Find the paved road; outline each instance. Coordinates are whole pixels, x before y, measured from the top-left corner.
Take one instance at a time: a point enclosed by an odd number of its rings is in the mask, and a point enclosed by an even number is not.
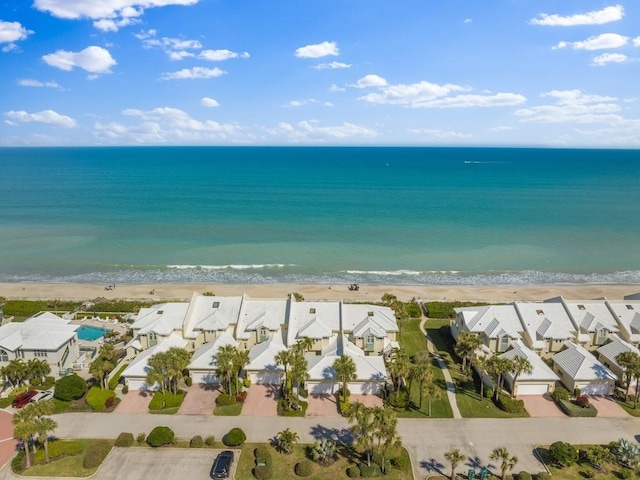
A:
[[[573,443],[596,443],[605,444],[622,437],[636,440],[640,439],[640,419],[630,418],[566,418],[483,419],[399,419],[399,431],[405,445],[411,454],[416,480],[422,479],[429,473],[449,470],[443,453],[453,448],[460,448],[470,459],[465,468],[491,465],[488,457],[491,451],[498,446],[505,446],[521,460],[515,470],[540,471],[542,467],[533,456],[532,451],[537,444],[548,444],[559,439]],[[147,433],[158,424],[171,427],[179,438],[189,439],[194,435],[213,435],[218,439],[231,428],[239,426],[246,432],[249,441],[265,442],[287,427],[299,433],[301,443],[311,442],[318,437],[349,439],[348,424],[343,418],[329,417],[301,418],[269,417],[221,417],[189,415],[164,416],[145,414],[69,413],[55,416],[59,426],[55,433],[62,438],[90,437],[95,438],[115,438],[120,432]]]

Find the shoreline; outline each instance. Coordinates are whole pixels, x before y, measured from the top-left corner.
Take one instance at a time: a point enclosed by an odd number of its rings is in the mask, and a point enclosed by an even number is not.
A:
[[[465,301],[495,303],[505,303],[513,301],[539,301],[563,295],[566,299],[593,299],[605,296],[612,300],[622,300],[624,296],[640,293],[640,284],[555,284],[533,285],[493,285],[489,286],[469,285],[377,285],[360,284],[359,291],[349,291],[347,284],[159,284],[117,284],[115,289],[108,290],[104,284],[67,283],[0,283],[0,296],[8,300],[45,300],[86,301],[101,297],[111,300],[142,300],[160,303],[171,300],[188,301],[194,292],[202,293],[212,292],[219,296],[239,296],[244,293],[253,298],[282,298],[294,292],[301,294],[307,301],[340,300],[351,302],[379,302],[384,293],[390,293],[405,301],[415,298],[425,301]]]

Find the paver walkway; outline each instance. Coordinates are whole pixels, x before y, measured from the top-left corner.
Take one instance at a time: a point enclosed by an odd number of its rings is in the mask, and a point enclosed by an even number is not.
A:
[[[433,355],[441,369],[442,369],[446,384],[447,390],[447,397],[453,413],[453,418],[462,418],[462,416],[457,405],[455,391],[455,387],[450,373],[445,362],[442,358],[436,351],[430,339],[427,334],[425,327],[425,324],[428,319],[424,316],[420,323],[420,330],[426,336],[428,351]]]

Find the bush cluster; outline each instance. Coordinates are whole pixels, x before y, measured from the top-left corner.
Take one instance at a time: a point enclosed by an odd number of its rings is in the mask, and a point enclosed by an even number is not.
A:
[[[128,364],[123,364],[118,370],[108,383],[108,386],[110,390],[115,390],[120,381],[122,372],[128,367]]]
[[[55,383],[54,395],[58,400],[67,401],[76,400],[82,397],[87,391],[87,382],[76,374],[72,374],[61,378]]]
[[[256,465],[261,465],[259,464],[270,466],[272,465],[272,457],[270,449],[267,446],[261,445],[254,449],[254,456]]]
[[[551,393],[551,397],[558,402],[562,400],[568,400],[570,396],[569,391],[562,387],[558,387]]]
[[[118,447],[129,447],[133,445],[134,439],[133,433],[132,433],[122,432],[124,433],[120,433],[115,442],[115,446]]]
[[[18,474],[23,472],[25,470],[26,466],[24,462],[25,459],[24,450],[21,449],[16,456],[15,455],[11,462],[11,467],[13,472]]]
[[[574,404],[567,400],[562,400],[557,403],[561,410],[567,415],[571,417],[597,417],[597,410],[592,403],[585,407],[580,407]]]
[[[102,389],[96,386],[94,386],[89,389],[85,399],[86,403],[90,406],[92,410],[97,411],[103,411],[107,408],[111,407],[115,401],[115,394],[114,390]],[[106,406],[108,402],[109,406]]]
[[[574,464],[578,461],[578,451],[570,444],[566,442],[558,441],[551,444],[549,451],[550,458],[552,462],[560,466],[570,466]]]
[[[215,437],[211,435],[206,437],[205,442],[206,445],[209,446],[213,445],[215,441]]]
[[[122,389],[122,393],[125,394],[127,394],[129,390],[128,385],[124,385]]]
[[[164,426],[157,426],[151,431],[147,437],[146,441],[149,446],[154,447],[158,447],[173,444],[175,440],[175,435],[173,431],[168,427]]]
[[[146,434],[143,432],[141,433],[139,433],[136,438],[137,443],[141,444],[145,442],[146,438]]]
[[[347,476],[350,478],[359,478],[360,476],[360,470],[358,466],[357,465],[353,465],[349,467],[348,467],[346,471]]]
[[[382,475],[379,465],[372,462],[370,466],[365,463],[360,463],[359,466],[361,477],[365,478],[378,477]]]
[[[243,392],[240,392],[236,395],[235,400],[238,403],[244,403],[246,399],[247,396],[247,392],[245,391],[241,391]]]
[[[517,413],[524,412],[525,410],[523,401],[518,399],[513,399],[509,396],[505,394],[499,396],[496,402],[496,406],[502,410],[506,412],[513,413]]]
[[[189,387],[191,387],[193,383],[193,378],[188,376],[184,378],[185,382],[185,384]]]
[[[189,444],[190,448],[202,448],[204,444],[203,438],[201,436],[197,435],[193,437],[192,437]]]
[[[589,400],[587,396],[582,395],[582,396],[577,397],[575,404],[582,408],[586,408],[589,407]]]
[[[518,480],[532,480],[532,475],[528,472],[524,471],[521,471],[518,475]]]
[[[242,429],[238,428],[233,428],[224,436],[223,441],[224,444],[230,447],[241,446],[246,440],[246,435]]]
[[[216,402],[215,400],[217,406],[225,406],[232,405],[236,403],[236,397],[233,395],[225,394],[221,394],[216,398]]]
[[[309,459],[305,459],[295,464],[294,470],[295,474],[301,477],[307,477],[313,475],[314,465]]]
[[[244,387],[248,389],[251,385],[251,379],[249,378],[245,378],[243,381],[243,383]]]
[[[180,392],[175,395],[171,392],[167,392],[163,393],[159,391],[156,391],[149,405],[149,410],[161,410],[165,408],[173,408],[178,407],[182,404],[184,397],[184,393]]]
[[[254,477],[258,480],[268,480],[272,478],[272,466],[268,466],[264,465],[266,466],[258,466],[254,467],[253,472]]]
[[[536,480],[551,480],[551,475],[547,472],[539,472],[536,476]]]

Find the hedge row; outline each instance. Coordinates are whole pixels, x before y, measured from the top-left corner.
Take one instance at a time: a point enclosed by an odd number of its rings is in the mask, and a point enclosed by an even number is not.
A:
[[[509,413],[519,413],[525,411],[524,402],[521,400],[513,399],[509,396],[505,394],[501,394],[498,398],[496,402],[496,406],[502,410]]]
[[[555,401],[563,412],[567,415],[571,417],[597,417],[597,409],[591,403],[586,407],[580,407],[572,403],[568,400]]]

